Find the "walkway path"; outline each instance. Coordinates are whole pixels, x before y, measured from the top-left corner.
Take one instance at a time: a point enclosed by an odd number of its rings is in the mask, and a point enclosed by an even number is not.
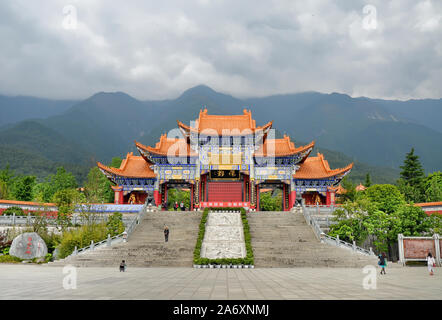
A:
[[[32,265],[0,265],[0,299],[160,299],[164,300],[175,299],[233,299],[237,300],[248,299],[442,299],[442,270],[437,267],[435,276],[429,277],[426,267],[412,267],[387,269],[387,276],[377,276],[377,290],[364,290],[362,284],[364,274],[360,268],[286,268],[244,269],[204,269],[182,268],[129,268],[126,273],[120,273],[117,266],[113,268],[77,268],[77,290],[65,290],[62,286],[64,276],[62,267],[52,267]]]

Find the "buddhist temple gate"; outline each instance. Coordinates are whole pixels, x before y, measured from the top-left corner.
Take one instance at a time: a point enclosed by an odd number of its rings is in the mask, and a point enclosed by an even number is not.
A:
[[[162,135],[155,147],[146,146],[138,142],[134,142],[141,156],[135,156],[130,152],[119,168],[113,168],[97,163],[100,170],[114,183],[115,203],[141,203],[150,202],[156,205],[167,204],[167,188],[181,187],[190,190],[191,210],[207,207],[243,207],[253,210],[259,210],[260,189],[267,185],[278,186],[282,191],[282,209],[288,211],[299,201],[303,201],[307,204],[334,205],[336,187],[344,176],[350,172],[353,164],[341,169],[331,170],[323,155],[318,153],[317,157],[309,157],[315,142],[297,148],[287,135],[280,139],[270,138],[272,122],[258,127],[252,118],[251,112],[246,110],[240,115],[209,115],[206,109],[200,112],[199,117],[190,127],[179,121],[178,126],[181,134],[180,138],[172,138]]]

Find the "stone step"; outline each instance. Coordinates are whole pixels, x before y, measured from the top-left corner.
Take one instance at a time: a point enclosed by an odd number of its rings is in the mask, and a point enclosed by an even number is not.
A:
[[[105,247],[70,258],[63,261],[55,262],[51,265],[70,264],[84,267],[95,266],[93,267],[114,265],[118,266],[122,260],[126,260],[127,266],[138,267],[191,267],[193,264],[193,253],[197,238],[201,216],[201,212],[148,212],[136,227],[134,231],[129,237],[127,243],[121,243],[112,247]],[[164,235],[163,231],[164,225],[168,226],[170,231],[168,243],[164,242]]]
[[[306,222],[302,214],[289,212],[280,213],[256,212],[257,213],[247,215],[250,227],[256,267],[327,267],[359,267],[376,263],[377,259],[374,257],[370,257],[355,253],[348,249],[335,247],[327,244],[320,243],[310,227]]]

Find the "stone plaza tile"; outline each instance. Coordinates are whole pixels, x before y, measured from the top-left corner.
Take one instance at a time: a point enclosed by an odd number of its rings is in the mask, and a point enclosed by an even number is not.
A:
[[[213,299],[218,300],[231,299],[235,300],[252,299],[260,300],[271,299],[346,299],[350,300],[361,299],[391,299],[395,300],[408,299],[442,299],[442,282],[438,273],[432,277],[428,276],[425,268],[395,268],[390,277],[377,277],[377,290],[366,290],[362,287],[363,273],[358,269],[333,268],[315,269],[309,268],[237,270],[239,269],[210,270],[186,268],[134,268],[129,272],[123,274],[112,268],[78,268],[77,290],[63,290],[63,268],[32,265],[0,265],[0,281],[2,288],[0,292],[0,299],[159,299],[163,300],[174,299]]]

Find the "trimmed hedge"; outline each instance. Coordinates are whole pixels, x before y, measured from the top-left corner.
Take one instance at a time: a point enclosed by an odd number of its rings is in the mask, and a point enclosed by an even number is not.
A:
[[[251,242],[250,228],[248,222],[245,208],[205,208],[203,212],[199,227],[199,231],[197,240],[194,252],[194,258],[193,260],[195,265],[210,265],[208,264],[217,265],[254,265],[254,257]],[[246,258],[222,258],[216,259],[202,258],[200,254],[201,254],[201,248],[204,237],[205,232],[205,228],[208,216],[209,211],[223,211],[230,210],[236,211],[240,210],[244,233],[244,237],[246,249]]]

